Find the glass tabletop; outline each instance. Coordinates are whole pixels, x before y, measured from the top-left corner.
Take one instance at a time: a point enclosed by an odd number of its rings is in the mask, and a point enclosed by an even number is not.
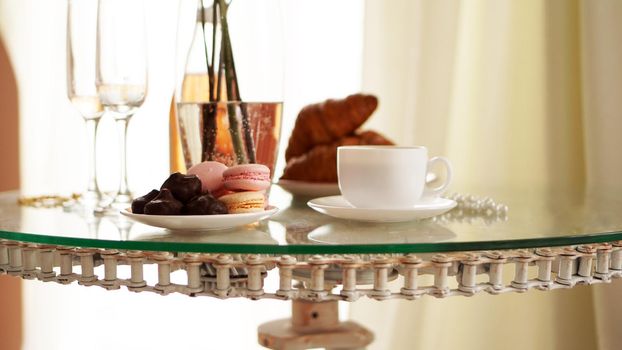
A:
[[[22,207],[17,204],[18,192],[0,193],[0,239],[78,247],[178,252],[281,254],[366,254],[421,253],[528,248],[605,242],[622,240],[622,200],[620,194],[609,192],[587,192],[579,190],[525,189],[485,190],[473,193],[491,198],[508,206],[507,216],[467,215],[458,208],[438,217],[402,223],[373,223],[336,219],[314,211],[305,205],[308,198],[295,198],[277,186],[272,186],[269,202],[281,210],[268,220],[225,231],[179,232],[156,228],[137,223],[119,215],[99,217],[61,208],[44,208]]]

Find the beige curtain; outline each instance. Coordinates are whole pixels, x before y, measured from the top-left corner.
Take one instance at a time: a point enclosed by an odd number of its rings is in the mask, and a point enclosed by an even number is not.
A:
[[[538,186],[619,187],[622,176],[621,138],[622,122],[618,111],[622,110],[622,1],[536,0],[404,0],[394,1],[366,0],[363,88],[380,96],[381,106],[370,126],[383,131],[401,143],[427,145],[433,155],[447,155],[454,163],[456,188],[528,185]],[[542,293],[538,292],[493,297],[488,295],[443,300],[426,298],[413,302],[359,302],[352,305],[351,316],[376,330],[378,338],[372,349],[618,349],[622,341],[616,325],[622,310],[615,298],[622,290],[620,281],[611,285]]]

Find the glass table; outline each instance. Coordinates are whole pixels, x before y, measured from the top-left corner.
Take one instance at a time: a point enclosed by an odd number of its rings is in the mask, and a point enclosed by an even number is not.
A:
[[[306,206],[306,199],[293,197],[277,186],[272,186],[270,202],[282,210],[268,220],[226,231],[192,232],[175,232],[134,223],[121,216],[95,216],[58,208],[47,209],[18,206],[16,192],[0,193],[0,272],[24,278],[101,287],[110,290],[125,287],[131,291],[223,298],[241,297],[293,300],[293,319],[276,321],[259,326],[259,342],[270,349],[303,348],[329,345],[336,348],[362,347],[372,341],[372,333],[353,322],[338,322],[337,301],[354,301],[360,298],[414,300],[426,295],[440,298],[484,292],[491,294],[569,288],[579,284],[606,283],[622,275],[622,197],[616,192],[594,192],[576,189],[481,189],[476,191],[508,206],[507,214],[473,212],[459,207],[439,217],[403,223],[369,223],[336,219],[316,212]],[[276,279],[276,283],[265,284],[267,278]],[[146,270],[154,270],[152,279]],[[278,286],[270,290],[265,285]]]

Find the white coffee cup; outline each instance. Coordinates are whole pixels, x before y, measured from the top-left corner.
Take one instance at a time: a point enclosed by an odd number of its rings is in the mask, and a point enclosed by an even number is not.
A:
[[[450,163],[446,158],[440,157],[428,158],[428,150],[422,146],[403,147],[395,146],[343,146],[338,148],[337,161],[339,187],[344,198],[355,207],[360,208],[406,209],[438,197],[447,187],[451,183],[452,171]],[[443,184],[435,188],[430,188],[426,183],[426,176],[431,166],[436,163],[443,163],[446,169],[446,176]]]

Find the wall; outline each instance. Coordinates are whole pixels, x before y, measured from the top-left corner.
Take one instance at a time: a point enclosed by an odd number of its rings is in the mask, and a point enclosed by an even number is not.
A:
[[[17,89],[15,80],[8,57],[1,40],[0,41],[0,162],[0,191],[14,190],[19,187],[18,119],[17,96]],[[0,349],[7,350],[20,349],[22,332],[21,327],[21,284],[19,279],[6,276],[0,276],[0,309],[2,313],[0,317]]]

